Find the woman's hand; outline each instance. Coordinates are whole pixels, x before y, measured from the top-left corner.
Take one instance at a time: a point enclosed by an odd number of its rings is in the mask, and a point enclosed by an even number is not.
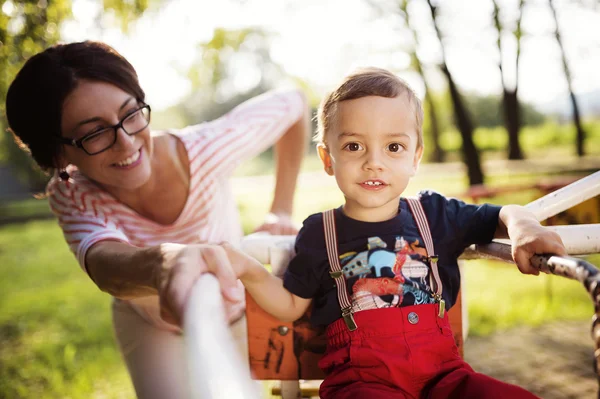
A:
[[[265,222],[253,231],[256,232],[265,232],[269,233],[273,235],[293,235],[297,234],[299,229],[296,225],[292,220],[289,214],[283,213],[276,214],[274,213],[269,213],[265,218]]]
[[[243,310],[244,291],[236,276],[241,274],[243,265],[238,262],[231,262],[225,249],[218,245],[197,245],[163,244],[161,248],[163,260],[155,274],[155,282],[160,300],[160,309],[161,317],[166,321],[181,326],[183,317],[193,286],[201,274],[209,272],[214,274],[219,281],[229,318],[237,317]]]

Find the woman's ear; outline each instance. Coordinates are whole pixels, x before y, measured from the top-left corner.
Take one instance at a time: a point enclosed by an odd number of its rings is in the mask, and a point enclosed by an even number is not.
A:
[[[56,169],[64,169],[68,166],[69,162],[68,162],[64,153],[63,151],[55,156],[55,161]]]
[[[331,176],[334,174],[333,172],[331,156],[325,144],[321,143],[320,143],[318,144],[317,145],[317,151],[322,162],[326,173]]]

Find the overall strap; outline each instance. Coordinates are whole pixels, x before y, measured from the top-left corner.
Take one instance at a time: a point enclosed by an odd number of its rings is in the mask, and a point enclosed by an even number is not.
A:
[[[358,329],[353,316],[352,305],[349,299],[346,287],[346,283],[339,260],[336,231],[334,209],[323,212],[324,229],[327,252],[330,268],[330,275],[335,281],[337,289],[337,295],[340,306],[342,312],[342,316],[349,330],[353,331]]]
[[[439,316],[443,317],[445,309],[445,302],[442,297],[443,288],[437,265],[438,257],[435,252],[429,224],[420,200],[416,198],[406,198],[407,202],[415,220],[419,231],[423,239],[430,264],[435,283],[434,298],[440,304],[439,312]]]

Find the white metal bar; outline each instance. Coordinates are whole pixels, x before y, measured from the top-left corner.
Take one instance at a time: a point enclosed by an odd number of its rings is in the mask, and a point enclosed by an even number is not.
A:
[[[551,193],[532,202],[525,206],[529,210],[534,213],[538,221],[542,221],[586,200],[594,197],[600,195],[600,171],[592,174]]]
[[[600,253],[600,224],[583,224],[581,225],[549,226],[547,227],[560,235],[568,254],[573,255],[582,255]]]
[[[575,256],[600,253],[600,224],[583,224],[581,225],[549,226],[547,227],[559,234],[562,240],[568,255]],[[475,259],[483,257],[496,256],[499,247],[492,245],[498,243],[509,245],[511,240],[505,239],[496,239],[493,244],[473,246],[464,252],[460,259]],[[508,255],[502,251],[500,255],[502,257]],[[512,261],[509,258],[502,260]],[[508,253],[510,257],[510,250]]]
[[[260,262],[264,264],[270,264],[272,268],[272,273],[278,277],[282,277],[289,262],[294,253],[294,245],[296,236],[288,235],[271,235],[264,233],[254,233],[245,237],[242,241],[241,249],[249,255],[255,258]]]
[[[190,388],[190,399],[219,399],[223,398],[240,399],[258,399],[257,385],[252,381],[249,370],[236,348],[225,317],[225,311],[218,280],[212,274],[203,274],[194,285],[186,310],[184,320],[184,329]]]

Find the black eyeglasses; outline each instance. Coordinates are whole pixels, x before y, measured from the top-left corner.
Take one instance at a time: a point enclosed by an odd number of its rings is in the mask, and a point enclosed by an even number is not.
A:
[[[118,124],[101,129],[90,133],[77,140],[60,137],[57,138],[60,143],[73,146],[81,149],[89,155],[95,155],[107,150],[115,144],[117,139],[117,132],[120,127],[124,132],[130,136],[139,133],[149,125],[151,109],[149,105],[145,105],[129,114],[121,120]]]

